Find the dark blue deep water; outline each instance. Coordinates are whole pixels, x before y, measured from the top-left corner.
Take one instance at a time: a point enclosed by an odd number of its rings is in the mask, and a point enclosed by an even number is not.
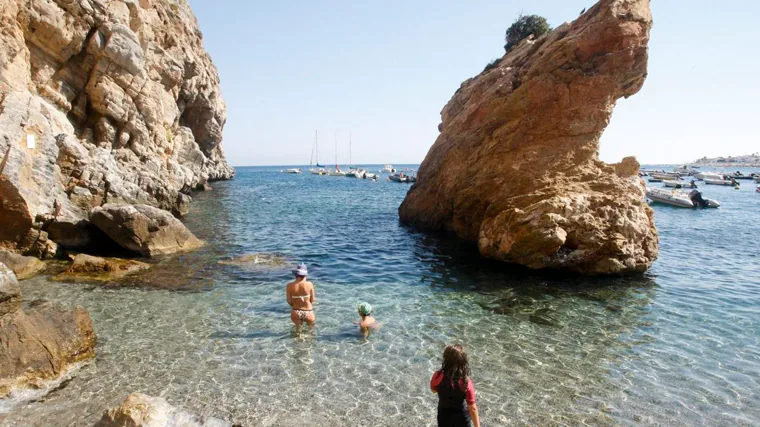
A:
[[[428,235],[400,226],[396,212],[409,186],[392,182],[281,173],[279,168],[240,168],[234,181],[214,183],[212,192],[197,194],[186,223],[208,245],[198,252],[161,260],[150,273],[132,280],[136,286],[101,286],[56,283],[43,276],[22,283],[26,300],[42,297],[68,305],[82,305],[90,311],[99,340],[97,361],[77,371],[72,380],[38,401],[5,406],[3,425],[92,425],[104,411],[134,390],[160,396],[192,411],[257,426],[413,426],[434,424],[437,399],[428,389],[430,375],[439,365],[441,352],[446,343],[461,342],[468,349],[483,425],[759,425],[760,419],[760,195],[748,181],[741,190],[707,186],[704,195],[723,202],[718,210],[687,210],[654,205],[660,237],[660,258],[646,276],[602,279],[540,274],[480,259],[475,248],[449,237]],[[291,326],[283,292],[292,263],[307,262],[317,291],[318,329],[298,335]],[[359,301],[371,302],[383,327],[365,340],[352,324]],[[243,255],[253,255],[248,263],[219,264]]]

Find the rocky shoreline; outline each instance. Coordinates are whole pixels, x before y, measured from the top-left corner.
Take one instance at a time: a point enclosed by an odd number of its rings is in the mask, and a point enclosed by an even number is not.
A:
[[[234,178],[234,170],[227,164],[222,151],[222,135],[227,110],[221,95],[218,73],[202,43],[202,35],[188,2],[167,0],[127,1],[54,0],[46,2],[9,1],[0,8],[3,29],[0,33],[0,225],[0,344],[0,398],[6,398],[13,390],[39,389],[70,374],[74,368],[95,359],[96,335],[88,312],[79,306],[70,310],[45,301],[22,302],[18,282],[42,273],[54,275],[52,280],[114,284],[154,266],[150,259],[194,250],[204,245],[179,221],[188,211],[192,192],[211,190],[209,182]],[[102,421],[99,425],[176,425],[229,425],[222,422],[207,422],[171,408],[161,399],[138,396],[127,400],[140,405]],[[149,409],[153,414],[129,421],[134,412]]]

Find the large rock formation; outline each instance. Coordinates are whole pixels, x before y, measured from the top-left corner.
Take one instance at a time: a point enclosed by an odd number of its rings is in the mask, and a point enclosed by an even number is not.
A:
[[[6,397],[13,388],[42,388],[47,381],[58,379],[77,363],[94,358],[94,348],[96,340],[89,315],[85,309],[66,310],[51,303],[40,301],[32,302],[29,308],[20,309],[21,296],[15,276],[4,264],[0,264],[0,398]],[[4,298],[10,295],[11,299]]]
[[[165,211],[145,205],[110,205],[94,208],[90,215],[90,221],[112,239],[124,248],[147,257],[191,250],[201,247],[203,243],[199,240],[187,229],[183,223]]]
[[[483,256],[535,268],[556,268],[591,274],[639,272],[646,270],[657,256],[658,240],[651,209],[646,205],[643,185],[635,174],[639,164],[631,157],[619,165],[607,165],[598,159],[599,139],[608,122],[617,99],[635,94],[641,88],[647,73],[647,46],[652,20],[648,0],[602,0],[571,24],[563,24],[543,38],[525,40],[502,58],[498,65],[463,83],[443,110],[439,136],[420,167],[417,183],[411,188],[399,211],[401,221],[426,229],[452,231],[462,238],[477,243]]]
[[[187,193],[211,180],[229,178],[234,174],[223,157],[220,143],[227,110],[220,94],[218,74],[202,44],[202,36],[190,7],[185,0],[6,0],[0,3],[0,159],[11,146],[9,158],[0,182],[0,222],[14,226],[0,228],[0,246],[27,252],[31,249],[18,244],[42,217],[51,214],[60,222],[75,224],[86,218],[91,208],[106,202],[141,203],[181,213]],[[55,252],[38,230],[28,241],[43,241],[36,252]],[[68,243],[83,243],[68,236]]]
[[[165,399],[146,395],[141,393],[133,393],[127,397],[121,405],[106,411],[100,421],[94,427],[231,427],[231,423],[215,418],[198,416],[169,404]]]

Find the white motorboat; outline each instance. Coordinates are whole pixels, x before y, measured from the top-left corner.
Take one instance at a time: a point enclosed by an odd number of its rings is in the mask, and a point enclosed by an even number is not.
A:
[[[723,174],[721,174],[713,172],[698,172],[698,173],[694,175],[698,180],[704,180],[705,178],[714,179],[723,179]]]
[[[328,173],[327,169],[321,167],[319,168],[313,168],[309,169],[310,173],[316,175],[327,175]]]
[[[297,168],[289,168],[291,169],[286,169],[286,173],[291,174],[301,174],[302,172],[302,170]]]
[[[703,198],[700,192],[696,190],[692,190],[689,194],[679,190],[665,190],[648,187],[646,189],[646,196],[653,202],[665,204],[677,207],[687,208],[702,207],[716,208],[720,206],[720,203],[714,200]]]
[[[389,164],[386,164],[382,172],[390,173],[391,174],[395,174],[396,172],[395,168],[393,168],[393,166]]]
[[[661,173],[657,173],[651,174],[651,177],[656,179],[667,180],[679,179],[680,177],[678,174],[674,173],[665,173],[659,172]]]
[[[728,180],[726,180],[722,178],[719,179],[705,178],[704,181],[706,184],[713,185],[718,185],[729,186],[734,185],[734,181]]]
[[[367,179],[371,179],[376,180],[378,179],[378,175],[373,173],[365,172],[362,178]]]
[[[680,188],[697,188],[696,184],[693,180],[689,182],[681,180],[682,181],[670,180],[664,180],[662,181],[665,187]]]
[[[677,207],[688,208],[693,208],[694,204],[686,193],[676,190],[669,191],[648,187],[646,189],[646,196],[653,202],[666,204]]]

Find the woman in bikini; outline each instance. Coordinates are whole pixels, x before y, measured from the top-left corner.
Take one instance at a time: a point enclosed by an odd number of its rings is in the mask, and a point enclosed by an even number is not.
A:
[[[312,327],[316,322],[316,318],[313,309],[313,304],[315,301],[315,293],[313,284],[305,278],[308,276],[307,266],[303,263],[296,266],[298,267],[292,271],[295,276],[295,280],[287,284],[286,289],[286,296],[288,304],[291,306],[291,319],[295,325],[300,327],[304,322]]]

